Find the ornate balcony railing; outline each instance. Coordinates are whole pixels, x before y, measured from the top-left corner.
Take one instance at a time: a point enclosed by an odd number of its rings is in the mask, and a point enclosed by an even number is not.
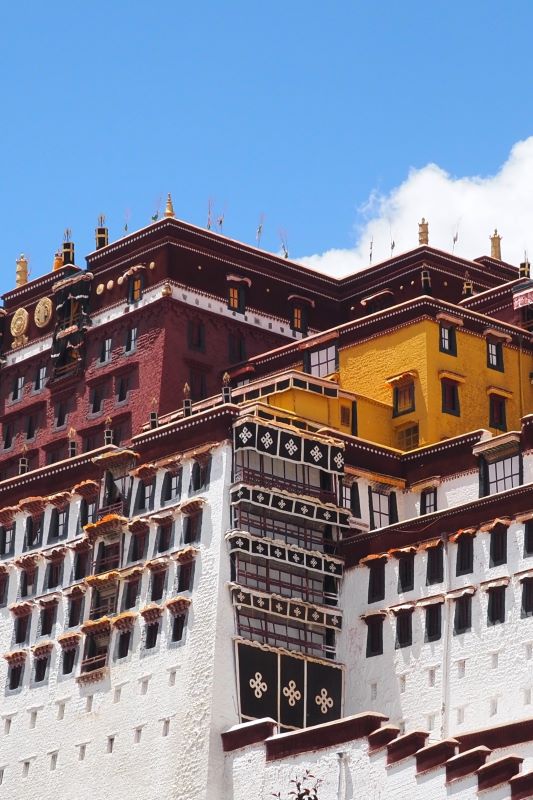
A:
[[[335,492],[327,490],[305,483],[270,474],[266,474],[258,470],[255,470],[248,467],[238,467],[235,472],[235,483],[240,481],[267,488],[280,489],[295,493],[301,495],[318,498],[321,502],[328,503],[337,503]]]

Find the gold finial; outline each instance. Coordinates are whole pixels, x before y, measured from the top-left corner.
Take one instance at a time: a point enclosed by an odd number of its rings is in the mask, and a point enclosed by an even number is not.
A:
[[[175,217],[171,195],[172,194],[168,193],[165,210],[164,215],[166,217]]]
[[[187,381],[184,385],[183,390],[183,395],[184,399],[189,399],[190,397],[190,387]]]
[[[105,225],[105,216],[104,214],[100,214],[98,217],[98,226],[100,227],[104,227]]]
[[[429,241],[428,222],[423,217],[418,226],[419,227],[419,231],[418,235],[419,239],[419,245],[428,245]]]
[[[223,383],[224,386],[228,386],[230,383],[230,376],[228,372],[226,371],[223,375],[222,379]]]
[[[109,415],[105,420],[105,424],[108,429],[111,425],[112,423],[112,419]]]
[[[491,257],[498,260],[501,260],[501,237],[498,233],[497,229],[495,227],[494,234],[490,237],[491,245]]]
[[[62,254],[60,250],[56,250],[53,263],[53,271],[56,271],[62,268],[64,264],[63,263],[63,258]]]
[[[69,440],[72,440],[76,438],[77,432],[75,428],[73,427],[71,427],[68,431],[68,436]]]
[[[16,286],[18,287],[23,285],[28,282],[28,262],[25,256],[22,253],[16,261]]]

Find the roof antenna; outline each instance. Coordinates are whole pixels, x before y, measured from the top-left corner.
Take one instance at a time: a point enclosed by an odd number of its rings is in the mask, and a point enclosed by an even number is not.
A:
[[[263,229],[264,217],[264,213],[261,213],[256,231],[256,240],[257,246],[261,246],[260,245]]]
[[[212,225],[212,199],[208,197],[208,204],[207,225],[207,229],[211,231]]]
[[[456,243],[458,242],[459,226],[461,221],[460,217],[458,221],[457,221],[455,234],[454,234],[452,242],[452,255],[454,252]]]
[[[373,252],[373,237],[372,235],[370,243],[369,258],[369,262],[370,266],[372,264]]]
[[[128,225],[131,213],[130,209],[126,209],[124,217],[125,221],[124,227],[123,229],[126,234],[128,231]]]
[[[287,239],[287,235],[286,230],[280,229],[279,233],[281,242],[281,247],[284,259],[289,259],[289,253]]]
[[[392,229],[391,224],[389,219],[389,224],[390,244],[390,257],[394,256],[393,255],[393,252],[395,248],[395,242],[392,237]]]
[[[216,223],[219,229],[219,232],[221,233],[223,232],[223,228],[225,213],[224,211],[219,215],[217,216]]]

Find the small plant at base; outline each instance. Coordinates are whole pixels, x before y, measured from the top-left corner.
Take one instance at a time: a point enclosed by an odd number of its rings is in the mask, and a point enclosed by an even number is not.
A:
[[[295,788],[288,792],[287,799],[292,798],[295,800],[319,800],[318,789],[323,780],[317,778],[307,769],[302,778],[295,778],[290,781],[290,785]],[[283,800],[281,792],[271,794],[278,800]]]

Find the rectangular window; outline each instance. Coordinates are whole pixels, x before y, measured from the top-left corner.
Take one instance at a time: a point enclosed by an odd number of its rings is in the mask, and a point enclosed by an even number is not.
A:
[[[124,592],[123,609],[126,610],[136,607],[140,584],[140,578],[134,578],[127,581],[126,586]]]
[[[59,401],[55,407],[55,418],[54,420],[55,428],[61,428],[65,426],[67,421],[67,406],[65,401]]]
[[[428,642],[438,641],[441,637],[441,621],[442,617],[441,612],[441,603],[435,603],[430,605],[426,606],[425,631],[425,641]]]
[[[389,494],[377,491],[369,487],[370,525],[371,529],[385,527],[398,521],[396,496],[392,490]]]
[[[156,553],[163,553],[169,550],[172,545],[172,535],[173,529],[171,524],[167,524],[165,525],[160,525],[157,530],[156,547]]]
[[[457,355],[456,338],[456,331],[454,326],[444,323],[440,323],[440,332],[439,347],[440,351],[452,355]]]
[[[35,379],[34,388],[35,391],[41,391],[44,387],[46,383],[46,377],[47,379],[46,370],[46,366],[40,366],[37,370]]]
[[[79,625],[81,620],[82,611],[83,603],[83,596],[71,596],[69,600],[68,623],[68,627],[75,627]]]
[[[188,345],[189,349],[200,352],[205,352],[205,326],[203,322],[199,320],[188,320]]]
[[[500,371],[504,371],[503,350],[503,346],[501,342],[487,340],[487,367]]]
[[[385,559],[380,559],[370,563],[369,568],[368,597],[368,602],[370,603],[383,600],[385,596]]]
[[[14,665],[9,667],[9,674],[8,678],[9,684],[9,689],[12,690],[16,689],[20,687],[22,683],[22,679],[23,675],[24,665]]]
[[[143,289],[143,280],[141,276],[137,275],[130,278],[129,291],[129,303],[136,303],[142,299]]]
[[[455,604],[454,627],[454,634],[461,634],[470,631],[471,627],[471,611],[472,599],[470,595],[464,595],[461,597],[457,598]]]
[[[14,379],[12,394],[12,401],[18,400],[22,397],[24,386],[24,376],[19,376]]]
[[[399,386],[394,387],[393,394],[393,416],[399,416],[411,412],[415,410],[415,389],[413,381]]]
[[[366,617],[365,622],[367,626],[367,634],[366,657],[371,657],[383,654],[383,617],[379,616]]]
[[[245,291],[243,286],[239,285],[240,286],[229,286],[228,291],[228,308],[239,313],[244,313],[246,305],[245,298]]]
[[[14,525],[9,526],[0,526],[0,557],[12,555],[14,551],[14,544],[15,540],[14,535],[15,530]]]
[[[305,371],[316,377],[324,377],[337,371],[338,365],[337,348],[335,344],[330,346],[316,350],[310,351],[306,351],[306,356],[304,366]]]
[[[459,389],[457,382],[447,379],[442,379],[441,383],[442,395],[442,412],[458,416],[460,415]]]
[[[52,589],[58,587],[61,583],[62,578],[63,564],[62,560],[51,562],[48,566],[47,573],[46,589]]]
[[[62,665],[62,674],[70,674],[73,672],[76,656],[76,649],[74,648],[63,652]]]
[[[414,554],[403,554],[398,559],[398,592],[404,592],[411,591],[414,587]]]
[[[36,430],[36,421],[34,415],[29,415],[26,421],[26,440],[32,440],[35,438]]]
[[[497,566],[507,563],[507,528],[504,526],[496,526],[490,534],[490,567]]]
[[[92,389],[91,396],[91,413],[94,414],[100,413],[102,411],[103,403],[103,386],[97,386]]]
[[[417,422],[416,424],[405,426],[398,429],[396,435],[399,449],[408,451],[418,447],[419,445],[419,426]]]
[[[4,606],[6,604],[8,596],[9,580],[9,573],[5,573],[0,575],[0,606]]]
[[[41,537],[43,525],[43,516],[42,514],[36,517],[28,516],[26,520],[26,525],[24,547],[25,550],[31,549],[41,545]]]
[[[166,504],[178,498],[181,493],[181,477],[182,475],[181,470],[174,472],[166,472],[163,479],[163,483],[161,493],[161,504]]]
[[[522,481],[521,459],[520,454],[491,463],[486,463],[483,459],[480,465],[480,479],[482,495],[498,493],[521,485]]]
[[[165,590],[166,578],[167,575],[166,570],[160,570],[152,573],[151,586],[151,600],[155,602],[160,601],[162,598]]]
[[[184,544],[194,544],[201,540],[201,512],[198,513],[185,516],[183,524],[184,525],[183,532],[183,538]]]
[[[159,629],[159,622],[154,622],[146,626],[145,649],[152,649],[156,646]]]
[[[489,397],[489,426],[505,432],[507,428],[506,423],[506,398],[492,393]]]
[[[521,615],[523,618],[533,616],[533,578],[526,578],[522,580],[522,602]]]
[[[396,624],[396,640],[395,647],[398,649],[412,645],[412,610],[403,610],[397,613]]]
[[[3,426],[3,448],[6,450],[12,447],[14,431],[13,423],[5,423]]]
[[[473,569],[473,546],[474,538],[469,535],[461,535],[457,541],[456,568],[456,575],[458,576],[472,573]]]
[[[103,340],[100,353],[100,357],[99,359],[100,363],[106,363],[111,360],[112,346],[112,338],[107,338]]]
[[[307,308],[303,307],[304,306],[294,305],[292,311],[291,329],[294,331],[300,332],[306,335],[308,327],[307,320]]]
[[[118,651],[117,656],[119,659],[124,658],[128,655],[130,647],[131,631],[124,631],[119,635],[118,647]]]
[[[193,402],[197,402],[207,397],[207,374],[203,369],[191,368],[189,380],[190,388],[190,397]]]
[[[183,637],[184,628],[185,622],[185,615],[179,614],[174,617],[172,625],[172,631],[171,638],[173,642],[181,641]]]
[[[17,617],[15,620],[15,644],[22,644],[26,643],[30,625],[31,615],[24,615],[26,616]]]
[[[437,546],[428,548],[427,553],[427,563],[426,584],[431,585],[443,582],[443,548],[440,544]]]
[[[46,636],[50,636],[54,627],[56,616],[57,608],[56,604],[48,604],[41,612],[41,635]]]
[[[232,331],[228,335],[228,355],[230,364],[234,364],[246,360],[246,341],[244,337],[241,333]]]
[[[493,625],[503,623],[505,622],[505,586],[493,587],[488,590],[488,602],[487,625]]]
[[[116,377],[116,403],[122,403],[126,401],[128,396],[129,384],[129,377],[124,375]]]
[[[434,487],[433,489],[427,489],[422,491],[421,496],[420,510],[420,514],[423,515],[429,514],[437,511],[437,491]]]
[[[180,592],[190,591],[192,589],[193,575],[193,569],[194,565],[192,561],[188,563],[179,566],[178,580],[178,584],[177,591]]]
[[[533,555],[533,521],[529,521],[525,523],[524,536],[524,557]]]
[[[37,583],[37,570],[28,568],[21,570],[20,581],[20,595],[22,598],[31,596],[35,591]]]
[[[133,327],[128,330],[126,335],[125,352],[130,353],[136,350],[137,336],[137,327]]]

